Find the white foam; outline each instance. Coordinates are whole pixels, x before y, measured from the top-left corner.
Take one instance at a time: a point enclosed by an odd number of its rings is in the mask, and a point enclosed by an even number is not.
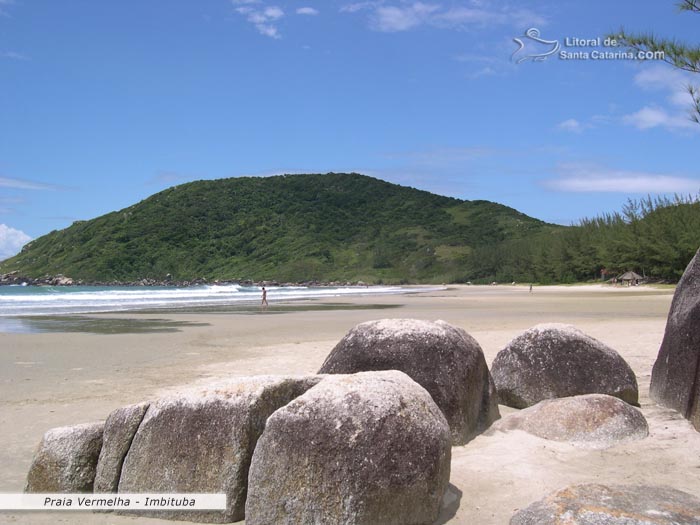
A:
[[[223,306],[258,302],[261,296],[261,288],[235,285],[209,285],[182,288],[168,287],[140,287],[136,288],[124,287],[65,287],[0,287],[0,316],[111,312],[117,312],[141,309],[182,308],[205,306]],[[281,287],[269,286],[267,298],[270,303],[292,300],[349,296],[406,293],[412,289],[404,287],[378,286],[366,287],[303,287],[299,286]]]

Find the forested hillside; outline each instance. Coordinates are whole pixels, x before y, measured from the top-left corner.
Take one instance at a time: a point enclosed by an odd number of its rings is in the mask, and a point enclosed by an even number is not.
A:
[[[700,246],[700,203],[695,197],[678,197],[674,199],[649,197],[639,201],[629,201],[622,211],[584,220],[574,227],[538,232],[529,238],[508,240],[498,244],[478,247],[470,256],[469,265],[475,280],[524,281],[546,283],[564,283],[600,279],[603,272],[608,279],[630,270],[651,278],[676,282]]]
[[[51,233],[28,244],[20,254],[0,264],[0,273],[15,271],[30,277],[59,274],[90,281],[130,281],[145,278],[163,280],[169,274],[173,280],[206,279],[275,279],[284,281],[335,280],[363,280],[367,282],[452,282],[470,279],[469,256],[475,248],[529,236],[540,231],[557,229],[505,206],[485,201],[464,201],[392,184],[360,174],[321,174],[238,178],[188,183],[162,191],[133,206]]]
[[[363,281],[372,283],[441,282],[520,282],[563,283],[611,278],[628,270],[656,279],[677,281],[700,244],[700,202],[694,198],[630,200],[623,210],[564,227],[547,224],[502,205],[485,201],[463,201],[393,184],[362,175],[328,173],[193,182],[162,191],[133,206],[51,233],[28,244],[19,255],[0,264],[0,273],[15,272],[33,278],[59,274],[88,281],[178,280],[207,279],[273,279],[283,281]]]

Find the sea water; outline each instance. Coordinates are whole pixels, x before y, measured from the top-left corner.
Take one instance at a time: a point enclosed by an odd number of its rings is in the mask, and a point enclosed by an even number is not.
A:
[[[224,285],[205,285],[186,287],[123,287],[74,286],[66,287],[42,286],[0,286],[0,316],[24,316],[78,314],[160,309],[188,309],[206,307],[232,306],[259,303],[262,296],[260,286]],[[405,293],[416,290],[408,287],[392,286],[349,287],[303,287],[299,286],[279,287],[269,286],[267,297],[269,304],[294,300],[334,297],[339,298],[358,295],[381,295]]]

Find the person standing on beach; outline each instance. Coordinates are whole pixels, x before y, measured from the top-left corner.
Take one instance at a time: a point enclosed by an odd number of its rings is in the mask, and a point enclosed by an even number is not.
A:
[[[267,291],[263,285],[262,290],[262,294],[261,309],[266,310],[268,306],[267,295]]]

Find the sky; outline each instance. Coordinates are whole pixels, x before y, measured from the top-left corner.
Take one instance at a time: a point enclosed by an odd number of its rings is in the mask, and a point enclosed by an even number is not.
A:
[[[605,44],[605,36],[620,30],[650,32],[700,46],[700,14],[681,13],[673,0],[542,0],[119,0],[0,0],[0,259],[13,255],[30,239],[129,206],[167,187],[195,180],[294,173],[358,172],[395,183],[467,200],[484,199],[502,203],[539,219],[564,225],[603,213],[618,211],[627,200],[658,194],[697,194],[700,189],[700,126],[690,121],[688,83],[700,84],[700,75],[686,74],[657,59],[640,60],[623,56],[625,49]]]

